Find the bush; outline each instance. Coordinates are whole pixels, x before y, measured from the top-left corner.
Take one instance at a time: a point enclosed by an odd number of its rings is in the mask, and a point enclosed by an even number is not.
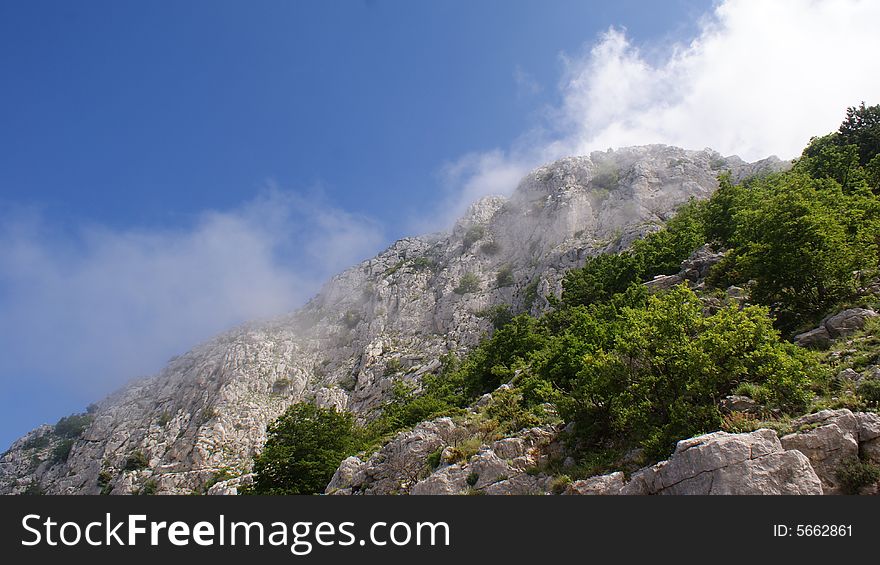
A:
[[[343,325],[348,329],[353,329],[360,323],[362,319],[362,315],[354,310],[347,310],[344,314],[341,320]]]
[[[65,438],[79,438],[85,430],[93,421],[93,415],[86,413],[81,413],[61,418],[55,425],[53,430],[56,435]]]
[[[432,471],[436,469],[440,466],[442,454],[444,447],[439,447],[427,457],[426,461],[430,470]]]
[[[478,483],[479,479],[479,474],[475,472],[470,472],[466,478],[466,483],[471,487],[472,487]]]
[[[505,265],[500,269],[496,275],[496,287],[499,288],[508,287],[514,285],[515,281],[512,269],[510,265]]]
[[[144,496],[155,495],[158,489],[158,482],[154,479],[147,479],[141,486],[134,494]]]
[[[457,287],[453,289],[454,292],[461,295],[478,291],[480,290],[480,282],[478,277],[473,273],[467,271],[461,278]]]
[[[499,304],[478,313],[479,316],[488,318],[492,324],[493,328],[497,330],[502,328],[512,321],[514,316],[509,305],[505,304]]]
[[[147,468],[149,465],[149,460],[141,450],[136,450],[130,454],[123,464],[122,469],[125,471],[138,471]]]
[[[61,463],[66,462],[75,442],[74,438],[63,438],[53,449],[51,455],[51,460],[55,463]]]
[[[880,379],[873,378],[864,380],[857,386],[857,392],[868,405],[876,406],[880,405]]]
[[[385,367],[383,371],[383,376],[389,376],[397,374],[403,371],[403,366],[399,358],[395,357],[390,359],[386,362]]]
[[[840,483],[841,489],[845,494],[855,495],[860,493],[865,487],[872,485],[880,479],[880,469],[876,466],[858,459],[853,460],[843,463],[837,471],[837,478]]]
[[[723,423],[716,400],[732,393],[741,382],[751,382],[755,387],[757,400],[769,407],[789,411],[803,410],[809,397],[809,375],[816,369],[807,353],[781,341],[765,309],[728,307],[711,316],[704,316],[700,300],[682,284],[666,294],[649,297],[647,307],[623,309],[621,324],[604,329],[613,333],[602,348],[572,342],[580,368],[571,381],[556,383],[567,390],[560,407],[566,419],[577,422],[578,433],[585,443],[597,446],[613,441],[621,445],[641,445],[650,456],[665,457],[679,439],[718,429]]]
[[[490,256],[494,256],[498,254],[501,250],[501,245],[495,241],[487,242],[480,246],[480,251],[485,254]]]
[[[339,412],[331,408],[321,408],[309,403],[299,403],[289,407],[284,414],[270,424],[266,443],[262,452],[254,458],[254,483],[243,491],[248,494],[281,495],[292,495],[322,493],[336,469],[343,459],[357,451],[360,444],[353,417],[350,413]]]
[[[468,250],[475,243],[484,237],[486,232],[485,227],[480,225],[473,225],[466,232],[463,239],[463,246],[464,250]]]

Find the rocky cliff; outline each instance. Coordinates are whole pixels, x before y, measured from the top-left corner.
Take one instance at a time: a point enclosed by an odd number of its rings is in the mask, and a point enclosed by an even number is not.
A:
[[[724,158],[711,150],[693,151],[658,145],[623,149],[564,159],[537,169],[525,177],[510,198],[492,197],[476,202],[449,232],[399,240],[379,255],[335,276],[303,309],[267,322],[244,324],[170,361],[158,375],[134,382],[92,406],[86,416],[38,428],[19,440],[0,458],[0,493],[203,493],[217,478],[246,473],[265,439],[266,425],[291,404],[304,400],[351,410],[366,419],[386,396],[394,379],[413,380],[440,368],[440,357],[449,352],[464,353],[492,328],[484,313],[495,304],[511,304],[515,310],[538,312],[547,307],[546,296],[560,293],[564,271],[582,264],[587,256],[624,249],[632,240],[662,224],[685,201],[708,197],[717,186],[717,173],[728,169],[736,179],[786,166],[773,158],[750,165],[735,157]],[[530,435],[527,447],[509,445],[514,460],[542,442],[550,442],[547,429]],[[531,475],[521,473],[526,489],[543,489]]]

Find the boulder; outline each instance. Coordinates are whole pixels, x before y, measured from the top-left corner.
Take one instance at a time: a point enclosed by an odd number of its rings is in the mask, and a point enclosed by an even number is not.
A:
[[[681,272],[678,274],[685,279],[696,282],[697,280],[705,278],[708,274],[711,267],[718,263],[724,257],[724,253],[715,252],[709,244],[705,244],[690,255],[681,265]]]
[[[817,349],[824,349],[831,345],[831,336],[825,328],[826,327],[820,327],[803,333],[799,334],[794,337],[794,343],[802,347]]]
[[[619,494],[624,485],[624,475],[621,471],[610,474],[592,477],[587,479],[574,481],[569,485],[563,493],[563,495],[615,495]]]
[[[334,474],[324,492],[330,494],[338,490],[351,488],[352,483],[358,472],[362,470],[364,463],[358,457],[350,456],[341,462]]]
[[[650,281],[645,282],[644,285],[650,292],[657,292],[671,289],[675,286],[682,283],[683,279],[677,275],[657,275]]]
[[[688,495],[743,494],[822,494],[822,486],[808,459],[801,453],[785,451],[773,430],[762,429],[751,433],[737,434],[718,432],[680,441],[670,459],[637,471],[621,490],[620,494],[665,494]]]
[[[806,455],[816,473],[822,482],[826,494],[840,493],[840,486],[837,477],[837,473],[843,463],[858,458],[859,453],[858,432],[858,421],[851,411],[845,410],[826,410],[797,419],[792,423],[794,427],[815,426],[804,431],[792,433],[781,438],[782,446],[788,450],[796,450]]]
[[[823,323],[824,327],[832,338],[848,335],[854,332],[864,328],[866,320],[879,316],[875,311],[869,309],[859,308],[853,308],[845,310],[826,319]]]
[[[415,484],[410,490],[410,494],[415,495],[452,495],[461,494],[468,490],[467,478],[469,473],[460,465],[452,465],[440,469],[421,481]]]
[[[754,400],[747,396],[739,395],[731,395],[724,398],[721,402],[721,407],[722,411],[727,412],[758,413],[761,409],[761,405]]]

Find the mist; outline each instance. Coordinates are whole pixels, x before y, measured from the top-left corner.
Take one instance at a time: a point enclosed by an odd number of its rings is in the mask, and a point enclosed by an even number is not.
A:
[[[131,378],[156,373],[170,357],[244,321],[277,316],[298,307],[311,297],[329,276],[377,252],[385,240],[382,227],[374,221],[327,204],[320,193],[296,193],[269,186],[253,200],[231,210],[202,212],[183,228],[145,227],[119,230],[100,225],[83,225],[66,231],[51,225],[45,214],[34,208],[7,210],[0,219],[0,336],[7,354],[0,356],[0,375],[5,394],[27,394],[33,388],[52,394],[98,399]],[[3,404],[13,406],[13,396]]]

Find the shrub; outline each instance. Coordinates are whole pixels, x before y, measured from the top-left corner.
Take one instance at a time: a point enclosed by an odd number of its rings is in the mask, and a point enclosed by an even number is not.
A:
[[[234,473],[231,469],[227,467],[223,467],[212,475],[212,476],[205,484],[203,490],[206,493],[214,485],[221,482],[234,478],[239,475]]]
[[[867,404],[874,406],[880,405],[880,379],[872,378],[865,379],[857,386],[857,392]]]
[[[468,250],[472,245],[484,237],[486,232],[485,227],[480,225],[473,225],[466,232],[463,239],[463,246],[464,250]]]
[[[100,495],[110,495],[113,489],[112,482],[114,477],[110,471],[106,469],[102,469],[99,474],[97,482],[97,486],[100,487]]]
[[[860,493],[864,488],[873,484],[880,480],[880,468],[872,464],[856,459],[841,464],[837,472],[837,478],[840,483],[841,489],[845,494],[855,495]]]
[[[472,487],[478,483],[479,479],[479,474],[475,472],[470,472],[466,478],[466,483],[471,487]]]
[[[652,456],[666,456],[678,439],[718,429],[723,423],[715,400],[731,394],[741,382],[752,382],[757,400],[768,407],[789,411],[803,410],[810,393],[808,375],[815,372],[815,364],[807,353],[781,341],[765,309],[728,307],[711,316],[704,316],[701,301],[683,285],[663,295],[650,296],[646,308],[623,309],[621,324],[604,329],[613,333],[604,347],[577,349],[580,368],[572,381],[559,383],[567,391],[560,406],[566,419],[576,422],[578,434],[589,444],[599,445],[609,441],[640,445]]]
[[[553,494],[560,495],[563,493],[572,482],[572,479],[567,475],[560,475],[553,478],[551,482],[550,489]]]
[[[51,460],[55,463],[61,463],[66,462],[75,442],[74,438],[63,438],[53,449],[51,455]]]
[[[494,256],[498,254],[501,250],[501,245],[495,241],[491,241],[485,243],[480,246],[480,251],[485,254],[490,256]]]
[[[154,479],[149,479],[142,484],[142,486],[133,494],[138,495],[146,496],[151,495],[155,495],[158,489],[158,482]]]
[[[444,448],[439,446],[435,451],[428,455],[426,461],[429,468],[432,471],[436,469],[440,466],[441,462],[442,453]]]
[[[514,285],[515,281],[512,269],[510,265],[505,265],[500,269],[496,275],[496,287],[500,288],[507,287]]]
[[[347,310],[344,314],[341,320],[343,325],[348,329],[353,329],[360,323],[362,319],[362,315],[354,310]]]
[[[45,491],[40,484],[36,481],[31,481],[22,493],[22,495],[29,496],[41,496],[46,494]]]
[[[468,272],[461,276],[461,278],[457,287],[453,289],[454,292],[461,295],[474,292],[480,290],[480,282],[478,277],[474,273]]]
[[[394,375],[399,373],[403,371],[403,366],[399,358],[395,357],[388,360],[383,371],[383,376],[389,376]]]
[[[535,301],[538,297],[538,290],[539,280],[535,279],[526,286],[523,291],[523,303],[526,310],[531,310],[532,307]]]
[[[128,457],[122,465],[122,469],[125,471],[138,471],[147,468],[149,465],[149,460],[141,450],[134,450]]]
[[[61,418],[55,425],[53,431],[58,436],[66,438],[79,438],[85,430],[93,421],[93,415],[86,413],[81,413]]]
[[[287,495],[322,493],[342,459],[358,451],[359,443],[353,417],[350,413],[337,411],[331,408],[321,408],[309,403],[300,403],[290,406],[280,417],[270,424],[266,443],[262,452],[254,458],[254,481],[251,487],[243,490],[248,494]]]
[[[505,304],[499,304],[477,313],[478,316],[488,318],[492,324],[494,329],[500,329],[512,321],[514,316],[509,305]]]

